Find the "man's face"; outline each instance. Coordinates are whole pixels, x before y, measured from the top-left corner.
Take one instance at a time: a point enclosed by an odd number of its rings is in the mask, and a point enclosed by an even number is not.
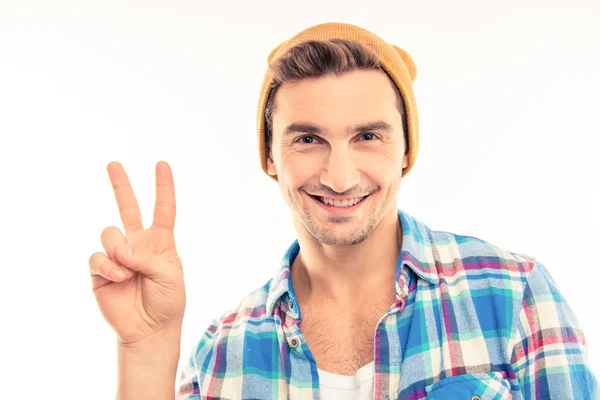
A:
[[[408,165],[403,134],[402,118],[397,108],[396,94],[385,72],[373,70],[358,70],[336,77],[330,76],[283,84],[276,93],[273,120],[273,140],[267,164],[269,173],[277,175],[283,197],[293,211],[293,215],[316,240],[327,245],[346,246],[360,243],[370,236],[384,216],[391,213],[397,218],[396,199],[400,184],[402,169]],[[347,208],[323,204],[318,197],[352,199],[367,196],[356,205]]]

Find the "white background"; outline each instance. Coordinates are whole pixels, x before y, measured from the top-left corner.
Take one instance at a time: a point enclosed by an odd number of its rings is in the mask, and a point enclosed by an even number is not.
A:
[[[421,121],[421,145],[416,165],[403,182],[397,205],[435,229],[478,237],[498,246],[534,256],[546,265],[578,317],[588,340],[590,360],[597,374],[600,366],[600,330],[597,301],[599,273],[598,236],[600,221],[599,200],[600,18],[600,3],[594,0],[532,1],[392,1],[388,2],[308,1],[299,2],[105,1],[0,1],[0,215],[1,285],[0,398],[48,397],[102,399],[114,398],[116,383],[116,337],[101,316],[92,293],[87,262],[92,252],[101,251],[100,234],[105,226],[121,224],[105,166],[116,159],[126,167],[148,224],[151,220],[154,197],[154,164],[167,159],[174,172],[178,205],[176,239],[184,264],[188,298],[182,338],[182,363],[213,317],[234,306],[246,293],[267,281],[278,269],[281,256],[295,237],[289,210],[281,198],[277,184],[260,170],[255,131],[255,110],[268,54],[276,45],[311,25],[331,21],[354,23],[407,50],[419,67],[415,86]]]

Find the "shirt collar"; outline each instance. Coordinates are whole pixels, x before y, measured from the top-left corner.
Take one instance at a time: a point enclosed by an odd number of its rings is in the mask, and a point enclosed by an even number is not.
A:
[[[421,221],[398,208],[398,214],[402,228],[402,244],[396,267],[395,279],[396,283],[396,292],[398,296],[400,283],[402,266],[406,265],[422,279],[433,284],[438,283],[439,279],[435,262],[431,232],[429,228]],[[281,262],[280,270],[270,283],[266,304],[268,315],[272,315],[274,309],[278,301],[283,297],[293,305],[297,303],[290,275],[290,267],[300,250],[299,243],[296,239],[287,250]],[[297,311],[299,307],[291,307]],[[289,308],[286,303],[285,307]]]

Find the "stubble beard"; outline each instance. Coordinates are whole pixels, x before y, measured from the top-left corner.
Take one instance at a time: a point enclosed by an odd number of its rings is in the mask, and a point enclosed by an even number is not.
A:
[[[373,232],[377,225],[377,219],[375,215],[371,214],[367,215],[365,224],[356,228],[352,228],[346,225],[352,224],[351,220],[346,218],[332,217],[327,218],[329,227],[325,228],[320,224],[314,221],[308,209],[305,214],[301,216],[302,221],[305,227],[316,240],[323,244],[331,246],[352,246],[360,243],[367,239]]]
[[[355,226],[356,222],[356,217],[348,216],[336,216],[332,215],[325,217],[325,223],[315,219],[309,205],[304,205],[298,201],[288,190],[286,193],[286,201],[298,219],[315,240],[325,245],[334,246],[350,246],[358,244],[367,239],[374,231],[380,219],[381,210],[374,209],[368,210],[365,214],[364,220],[359,226]],[[308,196],[308,194],[298,191],[300,195]]]
[[[360,225],[356,227],[348,226],[354,223],[355,218],[343,216],[328,216],[324,224],[316,221],[312,214],[308,205],[303,205],[296,197],[292,195],[290,188],[286,188],[284,195],[286,201],[292,210],[305,228],[315,240],[325,245],[334,246],[351,246],[361,243],[369,237],[374,231],[392,203],[391,197],[397,197],[401,181],[402,170],[400,170],[388,188],[387,193],[381,193],[380,187],[369,196],[378,195],[383,196],[378,205],[368,204],[372,208],[365,212],[364,222]],[[307,196],[309,195],[297,189],[297,193],[301,196]],[[372,203],[373,198],[368,198],[369,203]]]

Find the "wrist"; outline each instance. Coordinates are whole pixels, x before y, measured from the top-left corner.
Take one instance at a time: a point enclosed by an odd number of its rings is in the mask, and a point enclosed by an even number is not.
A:
[[[149,336],[141,340],[130,343],[124,343],[117,339],[118,351],[121,353],[134,356],[135,355],[145,354],[149,352],[155,352],[163,350],[171,350],[176,347],[179,351],[179,347],[181,342],[181,328],[174,328],[170,329],[166,329],[156,332]]]
[[[175,389],[176,375],[180,354],[180,334],[176,331],[163,331],[155,334],[138,342],[129,344],[118,344],[118,363],[119,367],[117,400],[126,400],[143,398],[166,399],[173,399]]]

